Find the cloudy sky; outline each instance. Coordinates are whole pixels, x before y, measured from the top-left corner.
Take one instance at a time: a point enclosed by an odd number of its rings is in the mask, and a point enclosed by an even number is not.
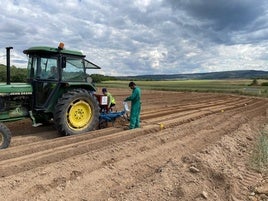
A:
[[[66,49],[80,50],[85,54],[87,59],[103,68],[94,73],[114,76],[127,75],[165,74],[196,73],[237,70],[268,70],[268,0],[63,0],[59,1],[51,0],[0,0],[1,7],[0,18],[0,63],[6,64],[5,55],[5,47],[10,46],[14,48],[11,52],[12,57],[11,65],[26,66],[27,57],[21,51],[32,46],[52,46],[57,47],[59,42],[64,42]]]

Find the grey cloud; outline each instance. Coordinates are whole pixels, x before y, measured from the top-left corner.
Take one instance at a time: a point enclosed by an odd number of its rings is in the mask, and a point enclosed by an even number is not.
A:
[[[217,1],[213,0],[200,0],[196,1],[174,0],[169,0],[173,8],[187,10],[185,11],[195,18],[200,19],[207,20],[207,24],[212,23],[214,29],[219,30],[226,29],[226,28],[235,30],[243,28],[251,23],[260,16],[264,15],[265,9],[264,5],[267,1],[261,0],[257,2],[254,0],[238,0],[234,1],[218,0]]]
[[[60,41],[64,42],[66,48],[81,50],[88,56],[90,60],[103,67],[101,71],[108,75],[127,75],[144,74],[205,72],[214,69],[226,68],[226,60],[230,61],[230,68],[236,69],[244,63],[241,59],[236,61],[228,55],[228,51],[234,51],[242,57],[249,57],[251,52],[257,53],[259,57],[252,57],[258,59],[256,66],[261,66],[266,55],[267,29],[267,1],[239,0],[232,1],[214,0],[163,0],[143,1],[107,0],[95,1],[90,0],[84,1],[68,1],[64,2],[48,0],[44,1],[36,1],[22,0],[20,1],[7,1],[9,10],[3,8],[0,14],[0,20],[5,23],[0,23],[1,46],[14,45],[18,53],[31,46],[40,45],[56,46]]]
[[[207,36],[210,40],[216,43],[230,43],[228,44],[236,43],[236,41],[231,40],[233,35],[239,34],[241,31],[245,31],[249,32],[254,31],[254,28],[259,28],[256,24],[265,14],[267,7],[266,1],[262,0],[257,2],[254,0],[238,0],[234,1],[218,0],[199,0],[195,1],[173,0],[168,0],[168,2],[171,6],[175,14],[178,12],[184,12],[193,20],[190,25],[192,30],[196,29],[195,31],[196,33],[201,32],[204,38]]]

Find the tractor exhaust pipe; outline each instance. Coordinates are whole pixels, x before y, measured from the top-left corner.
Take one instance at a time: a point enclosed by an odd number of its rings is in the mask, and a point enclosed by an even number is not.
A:
[[[11,81],[10,74],[10,50],[14,48],[12,47],[6,47],[6,61],[7,71],[7,75],[6,79],[7,77],[6,81],[7,85],[10,85],[10,79]]]

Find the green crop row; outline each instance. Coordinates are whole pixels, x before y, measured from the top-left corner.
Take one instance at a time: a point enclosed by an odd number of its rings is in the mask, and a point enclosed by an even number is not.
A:
[[[202,92],[230,93],[233,93],[243,95],[250,95],[255,96],[268,97],[268,86],[260,84],[266,82],[259,80],[257,85],[252,85],[253,80],[231,80],[185,80],[163,81],[135,81],[137,85],[143,89],[153,90],[176,91]],[[120,81],[105,81],[97,84],[98,87],[125,88],[128,88],[129,81]]]

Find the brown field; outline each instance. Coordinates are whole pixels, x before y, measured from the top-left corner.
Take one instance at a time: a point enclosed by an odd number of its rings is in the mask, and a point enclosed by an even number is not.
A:
[[[255,143],[262,130],[266,129],[268,99],[224,94],[166,92],[142,90],[142,99],[141,128],[132,130],[124,130],[123,128],[128,122],[120,118],[112,125],[107,128],[80,135],[64,137],[59,136],[52,125],[33,128],[29,120],[9,123],[7,125],[13,133],[11,145],[8,149],[0,150],[0,200],[11,201],[47,201],[134,201],[139,200],[150,201],[175,201],[179,200],[188,201],[193,200],[197,201],[208,200],[218,201],[241,200],[261,200],[268,197],[264,194],[254,194],[254,187],[261,185],[265,185],[266,177],[248,167],[249,159]],[[117,101],[117,110],[122,110],[122,100],[132,92],[127,89],[110,89]],[[162,130],[160,124],[165,125]]]

